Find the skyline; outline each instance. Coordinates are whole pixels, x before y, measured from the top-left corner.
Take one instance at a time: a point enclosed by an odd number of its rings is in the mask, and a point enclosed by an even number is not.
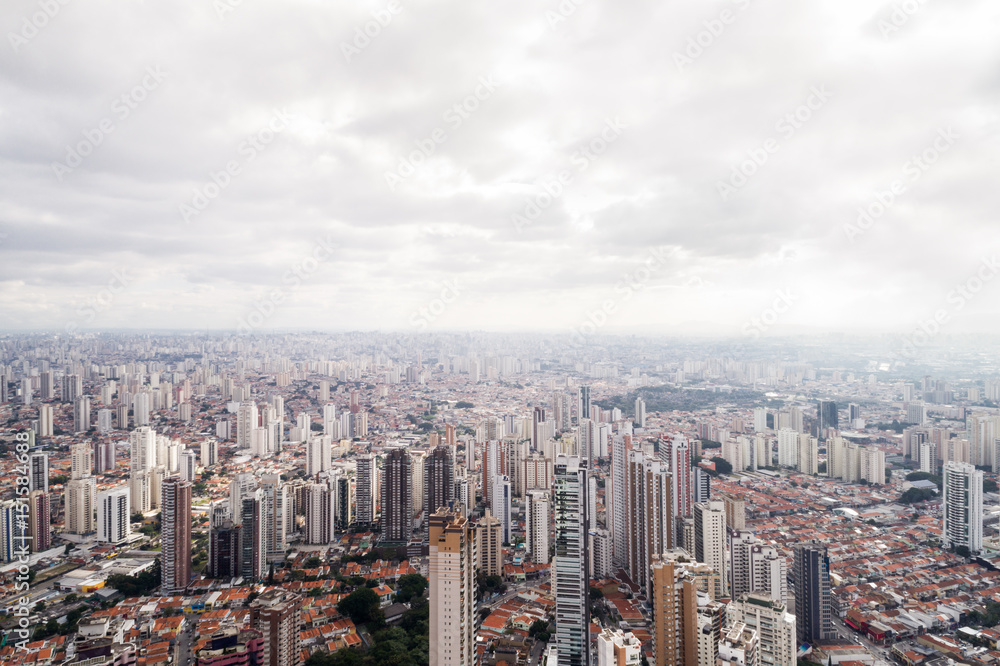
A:
[[[193,10],[134,3],[59,4],[39,27],[37,2],[8,3],[0,12],[8,44],[0,49],[0,193],[0,304],[3,330],[170,329],[236,330],[256,311],[274,309],[256,329],[465,330],[572,332],[603,312],[602,334],[769,336],[829,331],[907,333],[944,310],[943,334],[992,331],[997,320],[991,170],[1000,122],[995,66],[1000,56],[990,28],[1000,15],[996,4],[885,3],[824,1],[791,9],[748,0],[651,8],[636,2],[556,5],[511,2],[500,17],[481,7],[376,1],[343,9],[304,1],[276,4],[217,3]],[[766,328],[752,323],[778,301],[788,305]]]

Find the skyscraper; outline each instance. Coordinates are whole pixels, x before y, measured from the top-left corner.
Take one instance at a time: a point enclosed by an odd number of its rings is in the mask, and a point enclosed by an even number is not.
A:
[[[950,461],[944,464],[942,481],[943,491],[942,510],[943,514],[942,545],[946,548],[965,547],[972,555],[982,550],[983,534],[983,473],[970,464]]]
[[[369,525],[375,521],[375,491],[377,487],[377,473],[375,457],[371,454],[362,454],[357,457],[356,478],[356,522],[360,524]]]
[[[75,478],[69,481],[66,486],[66,505],[65,524],[67,532],[79,535],[88,534],[95,531],[94,515],[96,500],[96,479],[89,476],[82,478]],[[89,451],[90,447],[84,443],[82,447]]]
[[[209,550],[209,557],[207,567],[207,575],[214,578],[233,578],[241,575],[240,559],[241,545],[241,527],[229,519],[224,519],[218,524],[213,524],[210,531]]]
[[[502,523],[486,509],[484,516],[476,524],[476,539],[479,558],[478,567],[483,574],[489,576],[501,576],[503,572]]]
[[[161,570],[161,586],[165,594],[179,594],[189,585],[191,573],[191,483],[183,480],[177,476],[171,476],[162,481],[161,520],[162,565]]]
[[[741,623],[756,631],[759,639],[760,663],[775,666],[796,666],[797,647],[796,616],[788,612],[784,603],[772,599],[766,595],[757,593],[746,593],[733,600],[729,606],[729,619],[730,625]]]
[[[299,627],[301,615],[302,597],[294,593],[278,589],[268,589],[250,604],[250,624],[253,629],[260,632],[264,639],[263,653],[261,666],[298,666],[301,662],[300,632]]]
[[[305,486],[305,542],[309,544],[322,545],[328,544],[334,540],[334,528],[335,524],[334,505],[335,493],[325,484],[315,483]]]
[[[654,666],[698,666],[697,615],[697,583],[694,577],[687,574],[687,566],[693,564],[684,550],[673,550],[654,556],[651,571],[653,593],[650,599],[654,617],[653,628]]]
[[[29,528],[31,539],[30,543],[32,552],[42,552],[51,548],[51,530],[50,525],[51,521],[50,498],[47,492],[40,490],[29,491],[28,499],[29,513]]]
[[[306,474],[308,479],[315,480],[318,473],[332,469],[332,449],[331,438],[326,435],[320,437],[316,437],[307,442],[306,447]]]
[[[814,645],[819,642],[836,638],[832,620],[832,600],[829,570],[829,560],[826,546],[814,541],[796,545],[793,556],[793,570],[795,585],[795,614],[799,642]]]
[[[511,528],[512,519],[511,512],[512,488],[510,480],[506,475],[497,475],[493,477],[492,510],[495,514],[499,522],[501,538],[503,543],[512,543]]]
[[[626,566],[628,558],[627,502],[628,454],[630,439],[620,434],[612,438],[611,457],[611,470],[609,478],[610,487],[604,496],[610,500],[607,507],[608,520],[612,537],[612,556],[614,563],[618,566]]]
[[[118,545],[127,541],[131,533],[131,519],[128,487],[123,485],[102,491],[97,497],[97,541]]]
[[[90,397],[85,395],[81,395],[74,400],[73,407],[74,433],[80,433],[88,431],[91,426],[91,414]]]
[[[94,450],[90,443],[84,442],[76,444],[70,446],[71,465],[71,479],[81,479],[90,476],[93,468],[94,456]]]
[[[525,505],[526,518],[525,523],[525,540],[526,550],[531,561],[536,564],[549,564],[550,549],[549,544],[550,512],[549,491],[534,490],[528,493]]]
[[[240,495],[238,512],[234,516],[239,515],[240,537],[239,565],[241,576],[251,581],[258,581],[262,579],[267,567],[267,542],[264,517],[265,509],[264,491],[259,488],[254,488]]]
[[[676,435],[669,441],[664,439],[660,441],[661,453],[661,459],[666,460],[671,474],[672,502],[672,508],[675,516],[691,516],[694,496],[692,466],[692,455],[688,439],[682,435]]]
[[[287,486],[282,482],[278,474],[266,474],[261,477],[260,489],[263,494],[263,515],[266,557],[270,561],[283,558],[286,550],[286,538],[288,533],[292,528],[292,521],[291,502],[289,498]]]
[[[833,401],[822,400],[817,402],[817,436],[821,439],[825,439],[825,430],[829,428],[835,429],[839,429],[839,424],[837,404]]]
[[[381,502],[381,518],[382,540],[390,542],[408,542],[412,534],[413,522],[412,471],[412,459],[405,448],[394,448],[389,451],[384,461]]]
[[[578,419],[590,418],[590,386],[580,386],[578,389]]]
[[[590,666],[589,629],[590,620],[588,598],[589,594],[587,537],[589,530],[589,519],[587,515],[589,487],[587,465],[577,457],[558,455],[554,469],[555,555],[552,562],[553,576],[553,589],[556,599],[556,645],[558,666]]]
[[[430,633],[434,638],[430,643],[429,663],[433,666],[473,666],[476,657],[475,634],[476,585],[475,566],[477,555],[475,533],[468,520],[459,513],[441,507],[429,517],[429,577]]]
[[[705,503],[698,503],[694,504],[695,559],[712,567],[719,576],[721,588],[712,595],[717,598],[728,595],[728,579],[726,549],[726,516],[724,503],[720,501],[710,501]]]
[[[31,453],[29,457],[29,491],[40,491],[48,493],[49,489],[49,457],[47,452],[42,451]]]
[[[53,409],[51,405],[39,404],[38,421],[38,433],[39,437],[52,437],[54,432],[53,415]]]
[[[653,556],[674,548],[674,524],[672,508],[671,479],[665,465],[658,460],[648,459],[641,451],[631,451],[628,455],[628,471],[626,496],[627,570],[633,581],[648,593],[650,585],[650,568]]]
[[[239,407],[237,411],[237,431],[236,446],[240,449],[247,449],[251,448],[252,444],[253,431],[259,426],[259,418],[256,404],[252,402],[244,402]]]
[[[641,397],[637,397],[635,401],[635,417],[634,422],[637,427],[641,428],[645,428],[646,420],[646,405],[644,401]]]

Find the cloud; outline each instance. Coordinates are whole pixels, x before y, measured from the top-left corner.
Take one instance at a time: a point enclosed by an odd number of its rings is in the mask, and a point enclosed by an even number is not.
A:
[[[4,328],[62,328],[123,267],[138,276],[92,324],[104,327],[231,328],[326,236],[336,239],[333,254],[277,306],[268,326],[350,329],[407,327],[413,313],[453,277],[462,280],[463,293],[430,327],[567,331],[655,246],[675,248],[669,260],[605,330],[681,333],[685,321],[732,333],[790,284],[802,298],[775,326],[907,331],[993,248],[1000,50],[992,33],[1000,8],[987,0],[922,4],[886,37],[878,22],[893,18],[894,5],[830,0],[786,6],[755,0],[660,4],[582,2],[568,15],[557,2],[519,0],[499,5],[402,1],[386,23],[387,0],[335,5],[314,0],[233,3],[221,17],[211,2],[198,9],[151,2],[68,2],[24,43],[14,47],[39,3],[16,0],[0,8],[0,26],[9,43],[0,48],[0,228],[0,297]],[[844,229],[945,126],[962,136],[854,243]],[[771,137],[779,146],[730,197],[720,198],[718,187]],[[179,210],[233,162],[240,171],[186,224]],[[563,171],[572,179],[520,233],[512,221]],[[978,329],[995,320],[994,298],[979,298],[955,318],[951,330]],[[833,95],[790,135],[779,123],[800,108],[818,85]],[[61,180],[54,168],[107,120],[112,127]],[[249,149],[278,112],[290,119],[267,143]],[[593,143],[615,118],[625,125],[613,142]],[[347,61],[344,50],[367,28],[374,36]],[[413,170],[391,189],[386,174],[401,173],[405,161]],[[148,88],[150,67],[165,72],[162,81]]]

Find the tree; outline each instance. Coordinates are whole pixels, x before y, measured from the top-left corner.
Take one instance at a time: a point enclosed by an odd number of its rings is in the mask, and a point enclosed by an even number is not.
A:
[[[456,409],[468,409],[474,407],[473,403],[465,401],[458,401],[455,406]]]
[[[935,497],[938,494],[933,490],[929,489],[911,488],[903,493],[900,498],[899,501],[904,504],[911,504],[926,501]]]
[[[355,624],[367,623],[377,618],[380,613],[378,595],[370,588],[364,587],[356,590],[340,601],[337,608],[341,614],[350,617]]]
[[[731,464],[723,458],[719,457],[712,457],[711,460],[715,465],[716,472],[721,475],[727,475],[732,473],[733,469]]]
[[[421,597],[428,584],[428,580],[419,574],[405,574],[398,579],[397,586],[397,597],[400,602],[406,603],[415,597]]]

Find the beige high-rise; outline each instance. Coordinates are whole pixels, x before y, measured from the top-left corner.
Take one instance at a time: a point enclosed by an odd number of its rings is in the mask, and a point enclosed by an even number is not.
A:
[[[429,661],[430,666],[472,666],[475,658],[475,633],[474,628],[476,601],[475,565],[477,560],[475,531],[467,519],[458,512],[452,512],[442,507],[430,516],[429,529],[429,573],[430,631],[431,635]]]

